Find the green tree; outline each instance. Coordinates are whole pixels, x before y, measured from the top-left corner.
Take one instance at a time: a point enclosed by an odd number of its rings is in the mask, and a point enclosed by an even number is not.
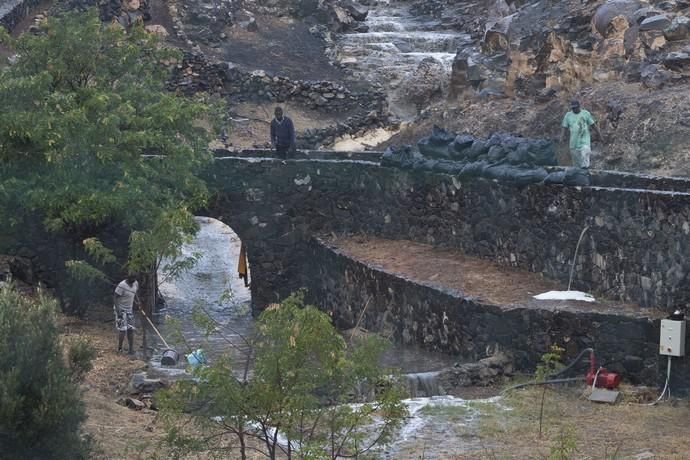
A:
[[[21,228],[23,212],[39,217],[45,230],[70,237],[83,247],[83,256],[67,263],[71,272],[87,279],[105,279],[103,268],[110,267],[110,272],[151,270],[163,257],[172,258],[178,255],[180,244],[196,229],[192,212],[204,205],[207,195],[206,185],[197,173],[210,159],[208,121],[213,119],[215,105],[177,95],[165,89],[171,67],[179,57],[177,52],[163,46],[138,23],[128,33],[115,24],[101,25],[94,11],[47,19],[38,34],[24,34],[15,40],[0,31],[0,40],[13,48],[18,54],[17,62],[0,71],[0,206],[6,224]],[[103,238],[104,229],[115,227],[129,238],[126,256],[119,257],[113,242]]]
[[[238,377],[231,361],[226,357],[194,371],[199,382],[179,382],[174,388],[163,395],[160,404],[170,424],[168,440],[173,455],[182,456],[197,451],[216,453],[223,459],[236,450],[244,460],[249,451],[259,452],[268,458],[332,459],[347,457],[357,458],[376,446],[387,443],[406,414],[402,389],[390,376],[392,371],[378,367],[378,358],[384,344],[381,339],[371,339],[349,346],[332,325],[328,316],[314,307],[304,306],[301,295],[293,295],[277,306],[264,311],[259,318],[256,337],[246,338],[250,346],[253,369]],[[191,419],[197,428],[191,432],[183,429]]]
[[[79,428],[85,419],[84,408],[79,396],[77,378],[65,361],[59,341],[56,319],[57,304],[45,296],[24,297],[9,286],[0,287],[0,451],[3,459],[88,459],[89,443]]]

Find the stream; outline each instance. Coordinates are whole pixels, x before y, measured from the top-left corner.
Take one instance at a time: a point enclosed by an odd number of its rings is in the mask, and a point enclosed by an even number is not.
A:
[[[416,110],[407,103],[405,91],[398,91],[404,76],[411,74],[424,58],[432,58],[442,64],[446,73],[443,77],[449,82],[453,61],[460,46],[471,44],[471,39],[469,35],[443,29],[439,20],[430,17],[416,16],[410,11],[410,3],[392,0],[374,0],[369,3],[369,13],[364,23],[368,28],[367,32],[352,32],[339,35],[337,39],[337,59],[356,78],[375,82],[381,84],[388,94],[390,111],[404,121],[409,120],[416,116]]]
[[[179,364],[174,367],[161,367],[160,360],[165,347],[149,330],[149,345],[153,350],[149,365],[153,373],[175,379],[187,376],[185,355],[197,348],[203,348],[207,358],[211,360],[223,353],[230,353],[238,365],[235,371],[238,376],[243,372],[243,357],[246,350],[241,336],[251,335],[254,325],[250,307],[251,293],[237,274],[237,264],[241,243],[239,237],[226,225],[216,219],[197,217],[200,229],[192,241],[181,249],[184,258],[195,255],[198,259],[195,267],[173,279],[166,279],[165,270],[159,272],[160,290],[166,301],[166,307],[156,314],[160,333],[170,341],[176,329],[182,332],[186,343],[169,343],[180,352]],[[444,395],[436,380],[437,371],[454,365],[451,356],[395,345],[382,358],[381,365],[400,368],[406,376],[411,397],[406,402],[410,414],[393,444],[379,450],[375,457],[388,459],[419,458],[423,451],[424,459],[446,459],[455,454],[478,449],[478,439],[475,434],[478,416],[477,403],[483,401],[491,405],[493,400],[477,400],[471,401]],[[208,340],[194,321],[193,314],[196,305],[224,327],[226,339],[214,338]]]

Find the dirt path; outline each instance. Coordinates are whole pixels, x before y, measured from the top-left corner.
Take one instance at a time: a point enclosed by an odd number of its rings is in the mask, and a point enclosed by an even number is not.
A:
[[[140,411],[134,411],[117,403],[132,375],[145,367],[145,363],[141,360],[116,353],[116,335],[112,322],[104,322],[110,316],[105,311],[88,321],[65,317],[62,321],[63,332],[62,338],[66,341],[79,337],[86,338],[96,350],[97,354],[93,364],[93,368],[85,377],[82,387],[88,418],[84,425],[85,430],[92,436],[97,445],[97,459],[131,459],[146,458],[156,451],[157,445],[163,437],[164,431],[157,418],[157,412],[147,409]],[[135,347],[141,343],[141,336],[135,336]]]

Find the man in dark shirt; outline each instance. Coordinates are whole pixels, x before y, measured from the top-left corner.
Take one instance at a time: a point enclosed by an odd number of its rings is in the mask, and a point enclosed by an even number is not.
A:
[[[283,114],[283,109],[280,107],[275,107],[275,117],[271,122],[270,134],[271,138],[271,143],[276,152],[278,157],[286,159],[289,151],[295,148],[295,143],[296,143],[294,126],[292,120]]]

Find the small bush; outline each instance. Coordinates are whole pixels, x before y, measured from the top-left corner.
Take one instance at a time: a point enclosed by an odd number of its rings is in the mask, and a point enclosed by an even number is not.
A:
[[[88,340],[81,338],[69,345],[68,352],[68,362],[73,378],[78,381],[82,380],[85,374],[89,372],[93,367],[92,361],[96,356],[96,351]]]
[[[81,433],[81,424],[86,419],[83,404],[80,399],[78,387],[63,356],[63,352],[59,342],[56,315],[57,303],[53,300],[41,295],[35,298],[22,296],[10,286],[0,287],[0,452],[3,460],[16,460],[85,459],[89,457],[89,443]]]

